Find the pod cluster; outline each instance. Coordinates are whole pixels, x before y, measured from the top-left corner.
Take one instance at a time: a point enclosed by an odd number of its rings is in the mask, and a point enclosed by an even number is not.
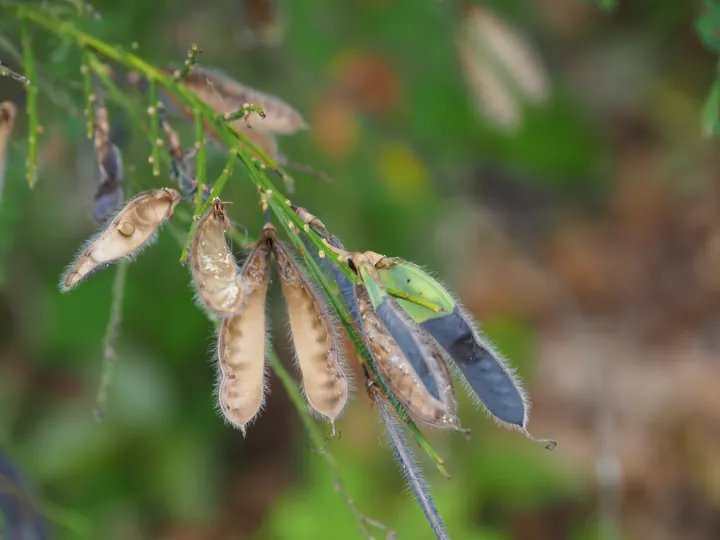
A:
[[[462,429],[457,415],[455,392],[449,366],[454,368],[470,392],[493,418],[501,425],[519,430],[532,440],[545,443],[550,450],[555,446],[555,441],[533,438],[527,430],[530,404],[519,378],[503,357],[481,333],[467,312],[444,286],[418,266],[398,258],[388,258],[373,252],[348,253],[317,218],[302,208],[294,207],[295,211],[326,244],[347,259],[357,274],[359,283],[355,286],[351,298],[347,291],[349,282],[345,276],[338,280],[338,285],[373,357],[378,373],[390,391],[412,418],[422,424],[443,429]]]
[[[348,379],[345,373],[338,334],[327,306],[289,250],[277,237],[274,227],[267,223],[241,269],[237,266],[225,237],[229,224],[222,202],[216,199],[208,213],[200,220],[192,242],[191,263],[193,282],[200,302],[209,313],[222,319],[218,335],[217,357],[219,368],[218,398],[220,409],[227,420],[245,433],[248,425],[255,419],[262,408],[266,391],[266,346],[267,338],[266,299],[273,254],[275,259],[286,304],[296,362],[301,373],[304,393],[311,410],[333,423],[340,414],[348,400]]]

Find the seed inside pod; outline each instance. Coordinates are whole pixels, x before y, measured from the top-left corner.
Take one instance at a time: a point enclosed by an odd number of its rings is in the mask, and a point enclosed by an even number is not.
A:
[[[393,393],[414,419],[434,427],[460,429],[456,413],[453,387],[445,365],[446,381],[441,390],[442,400],[434,397],[425,386],[400,347],[374,310],[368,292],[364,286],[357,284],[356,289],[360,319],[367,343],[382,376]],[[444,366],[441,356],[433,354],[433,359]]]
[[[248,127],[264,132],[280,134],[292,134],[298,131],[307,129],[307,124],[303,117],[295,109],[282,99],[251,88],[243,85],[217,70],[197,66],[181,81],[202,100],[212,107],[218,114],[233,113],[239,110],[246,104],[260,105],[266,115],[263,119],[255,112],[251,112],[245,119],[241,118],[234,121],[233,125],[240,129]]]
[[[266,328],[266,315],[265,310],[267,290],[269,280],[271,252],[265,232],[255,245],[241,272],[240,281],[244,291],[243,300],[237,315],[223,319],[219,332],[218,341],[219,382],[218,393],[219,406],[225,418],[245,434],[247,425],[256,417],[263,405],[266,386],[265,380]]]
[[[333,422],[343,410],[348,398],[348,381],[343,368],[339,339],[326,306],[301,268],[282,242],[273,234],[270,238],[274,250],[289,317],[291,332],[298,365],[302,374],[305,397],[313,409]]]
[[[93,273],[120,259],[137,255],[140,250],[152,242],[163,220],[169,219],[180,199],[180,195],[176,190],[164,188],[147,192],[132,199],[100,233],[91,239],[64,276],[60,288],[65,292]]]
[[[215,198],[208,213],[200,220],[191,244],[191,265],[193,280],[199,298],[207,309],[214,314],[221,317],[227,317],[237,312],[242,302],[242,290],[238,278],[238,269],[234,258],[226,242],[225,233],[231,226],[223,204],[219,199]]]

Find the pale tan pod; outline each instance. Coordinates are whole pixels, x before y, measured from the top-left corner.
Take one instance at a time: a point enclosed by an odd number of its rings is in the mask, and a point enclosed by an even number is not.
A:
[[[249,127],[259,131],[280,134],[292,134],[298,131],[307,129],[308,125],[300,113],[282,99],[243,85],[217,70],[205,68],[196,65],[192,71],[183,79],[183,83],[202,100],[212,107],[220,114],[233,113],[239,110],[246,104],[253,104],[261,106],[266,116],[262,119],[256,112],[251,112],[246,119],[241,118],[232,122],[233,126],[239,129]]]
[[[96,238],[92,239],[87,247],[83,249],[76,261],[66,273],[61,284],[61,289],[66,292],[94,271],[125,257],[135,254],[150,242],[163,221],[170,218],[181,197],[177,190],[166,188],[145,192],[131,200]]]
[[[356,288],[358,303],[358,310],[368,346],[384,379],[395,396],[415,420],[439,428],[459,429],[459,423],[456,414],[455,403],[452,394],[452,387],[444,389],[444,402],[433,397],[423,385],[399,346],[380,320],[373,308],[367,292],[363,286],[359,285]],[[435,360],[442,365],[449,381],[450,377],[441,354],[437,351]],[[428,344],[431,339],[427,336]]]
[[[280,160],[280,154],[276,139],[271,134],[263,132],[257,129],[252,129],[245,126],[243,121],[243,125],[236,125],[235,127],[243,134],[272,160],[276,162]]]
[[[234,258],[226,242],[225,233],[231,226],[223,204],[219,199],[215,198],[208,213],[198,223],[191,245],[191,265],[193,281],[199,297],[207,309],[214,314],[221,317],[230,316],[238,312],[242,301],[243,291],[238,278],[238,268]]]
[[[270,270],[271,251],[266,237],[263,233],[243,266],[241,281],[244,291],[243,302],[237,315],[223,320],[219,331],[218,342],[218,357],[220,377],[218,392],[219,406],[225,418],[245,434],[247,425],[257,416],[264,402],[265,388],[266,320],[265,306]]]
[[[2,197],[2,191],[4,183],[4,175],[6,163],[6,154],[8,141],[13,129],[17,110],[16,106],[13,102],[5,101],[0,104],[0,200]]]
[[[284,245],[273,235],[271,239],[279,271],[281,284],[287,307],[293,343],[299,368],[302,374],[304,394],[310,406],[318,413],[326,417],[332,422],[340,415],[348,399],[348,381],[344,371],[339,338],[326,307],[317,294],[307,277]]]
[[[485,48],[494,58],[496,62],[504,68],[527,98],[536,103],[542,103],[548,99],[550,92],[550,84],[546,70],[539,55],[532,44],[520,31],[501,19],[486,8],[474,5],[467,11],[466,28],[470,39],[475,41],[475,46]]]

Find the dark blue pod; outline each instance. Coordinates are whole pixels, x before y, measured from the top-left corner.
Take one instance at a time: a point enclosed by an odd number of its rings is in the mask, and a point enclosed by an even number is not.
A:
[[[447,352],[478,397],[489,411],[500,421],[524,428],[527,421],[527,402],[512,373],[503,363],[498,354],[486,345],[465,314],[456,306],[452,313],[427,319],[420,324],[438,343]]]
[[[33,502],[31,494],[20,473],[11,461],[0,452],[0,513],[4,519],[4,530],[0,529],[0,534],[4,532],[3,538],[9,540],[44,540],[48,538],[46,525],[44,517],[38,512]]]
[[[409,318],[393,298],[386,295],[375,309],[378,316],[405,355],[407,359],[429,393],[437,400],[444,402],[436,378],[436,373],[431,366],[433,359],[429,358],[414,327],[416,323]]]

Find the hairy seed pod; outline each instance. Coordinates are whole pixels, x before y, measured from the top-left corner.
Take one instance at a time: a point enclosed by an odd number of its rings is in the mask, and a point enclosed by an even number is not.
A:
[[[17,110],[16,106],[13,102],[5,101],[0,104],[0,201],[2,198],[2,194],[4,183],[4,176],[6,164],[6,154],[8,141],[13,129]]]
[[[400,347],[374,310],[368,292],[364,286],[356,285],[359,314],[367,343],[382,376],[393,393],[413,418],[423,423],[440,428],[459,428],[451,386],[447,378],[449,388],[443,388],[442,393],[444,400],[442,401],[432,396],[420,379]]]
[[[300,113],[283,100],[279,98],[243,85],[217,70],[197,66],[181,81],[200,98],[220,114],[233,113],[239,110],[246,104],[252,104],[259,105],[265,114],[265,118],[261,118],[256,112],[250,112],[245,119],[241,118],[232,123],[237,128],[248,127],[265,132],[279,134],[292,134],[298,131],[307,129],[308,125]]]
[[[165,188],[143,193],[130,201],[111,221],[107,227],[89,241],[88,245],[81,252],[76,261],[65,274],[60,287],[65,292],[96,271],[104,268],[120,259],[133,256],[153,241],[156,232],[164,220],[169,219],[180,199],[180,195],[176,190]]]
[[[230,222],[225,212],[224,205],[219,199],[215,198],[208,213],[200,220],[191,243],[191,266],[194,285],[203,304],[210,312],[220,317],[226,317],[237,313],[242,301],[243,293],[239,282],[238,269],[234,258],[226,242],[225,233],[230,227]]]
[[[244,293],[243,302],[237,315],[223,319],[219,332],[218,341],[219,383],[218,392],[219,406],[225,418],[245,434],[247,425],[256,417],[263,405],[265,392],[266,316],[265,309],[270,270],[271,251],[265,231],[244,264],[240,278]]]
[[[470,315],[439,282],[416,265],[398,258],[386,258],[374,253],[365,253],[366,257],[373,260],[380,282],[397,296],[398,305],[416,322],[445,350],[458,368],[468,386],[484,407],[499,424],[520,430],[529,439],[544,443],[551,449],[555,445],[554,441],[534,438],[527,430],[530,404],[519,378],[509,364],[476,327]],[[419,300],[434,305],[436,310],[421,304]]]
[[[286,302],[297,362],[302,374],[305,397],[313,409],[333,422],[343,410],[348,398],[348,381],[344,372],[338,335],[333,325],[327,308],[298,264],[281,241],[273,235],[271,239],[279,271],[280,279]]]

